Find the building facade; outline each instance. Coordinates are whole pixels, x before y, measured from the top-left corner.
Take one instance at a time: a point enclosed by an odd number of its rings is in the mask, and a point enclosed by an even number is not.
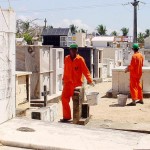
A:
[[[52,28],[48,29],[50,28],[46,29],[48,28],[44,29],[42,33],[43,41],[43,45],[53,45],[55,47],[68,47],[72,44],[76,42],[72,39],[72,34],[70,29],[68,28]]]

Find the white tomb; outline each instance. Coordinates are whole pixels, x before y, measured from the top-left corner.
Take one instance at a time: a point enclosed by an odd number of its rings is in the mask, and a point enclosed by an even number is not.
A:
[[[60,93],[58,92],[62,91],[62,79],[63,75],[64,61],[64,49],[60,48],[52,48],[51,51],[52,51],[53,67],[52,71],[53,69],[53,75],[54,73],[53,78],[53,79],[52,83],[53,81],[53,85],[52,89],[53,87],[53,92],[56,93]]]
[[[114,68],[112,71],[112,94],[115,95],[119,94],[120,93],[124,94],[128,94],[130,90],[129,85],[129,73],[125,73],[124,71],[126,67],[124,66],[120,66],[122,67]],[[141,80],[143,88],[143,93],[145,94],[149,94],[150,92],[150,67],[143,67],[143,74]]]
[[[3,10],[1,11],[0,12],[0,123],[2,123],[14,117],[15,117],[15,42],[16,24],[16,20],[14,11],[10,10]]]
[[[58,115],[58,104],[56,103],[49,103],[48,106],[39,108],[32,109],[28,109],[26,112],[26,117],[30,119],[35,119],[44,121],[53,122],[57,119]]]

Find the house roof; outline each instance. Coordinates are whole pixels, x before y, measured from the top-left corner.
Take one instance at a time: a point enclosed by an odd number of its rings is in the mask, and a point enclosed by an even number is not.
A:
[[[106,42],[113,42],[114,40],[114,36],[99,36],[95,37],[91,40],[93,41]]]
[[[70,29],[68,28],[51,28],[49,29],[43,29],[42,36],[46,36],[55,35],[67,36],[69,32]]]

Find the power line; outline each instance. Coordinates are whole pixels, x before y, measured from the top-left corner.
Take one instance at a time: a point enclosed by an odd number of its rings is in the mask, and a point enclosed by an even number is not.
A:
[[[130,5],[131,4],[134,8],[134,18],[133,21],[134,19],[133,33],[133,42],[136,43],[137,43],[137,7],[139,7],[139,3],[143,4],[147,4],[145,2],[134,0],[133,2],[129,2],[125,4],[122,5]]]
[[[85,9],[92,8],[107,7],[118,6],[122,4],[117,3],[115,4],[110,4],[96,5],[85,6],[71,7],[57,8],[48,9],[44,9],[30,10],[21,11],[17,11],[15,12],[25,13],[40,12],[56,11],[63,11],[72,10]]]

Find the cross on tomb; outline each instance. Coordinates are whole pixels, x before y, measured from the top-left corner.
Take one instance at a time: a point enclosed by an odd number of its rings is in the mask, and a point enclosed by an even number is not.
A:
[[[42,92],[42,96],[44,96],[44,107],[48,106],[47,105],[47,96],[50,92],[51,91],[47,91],[47,87],[48,86],[44,85],[44,92]]]

